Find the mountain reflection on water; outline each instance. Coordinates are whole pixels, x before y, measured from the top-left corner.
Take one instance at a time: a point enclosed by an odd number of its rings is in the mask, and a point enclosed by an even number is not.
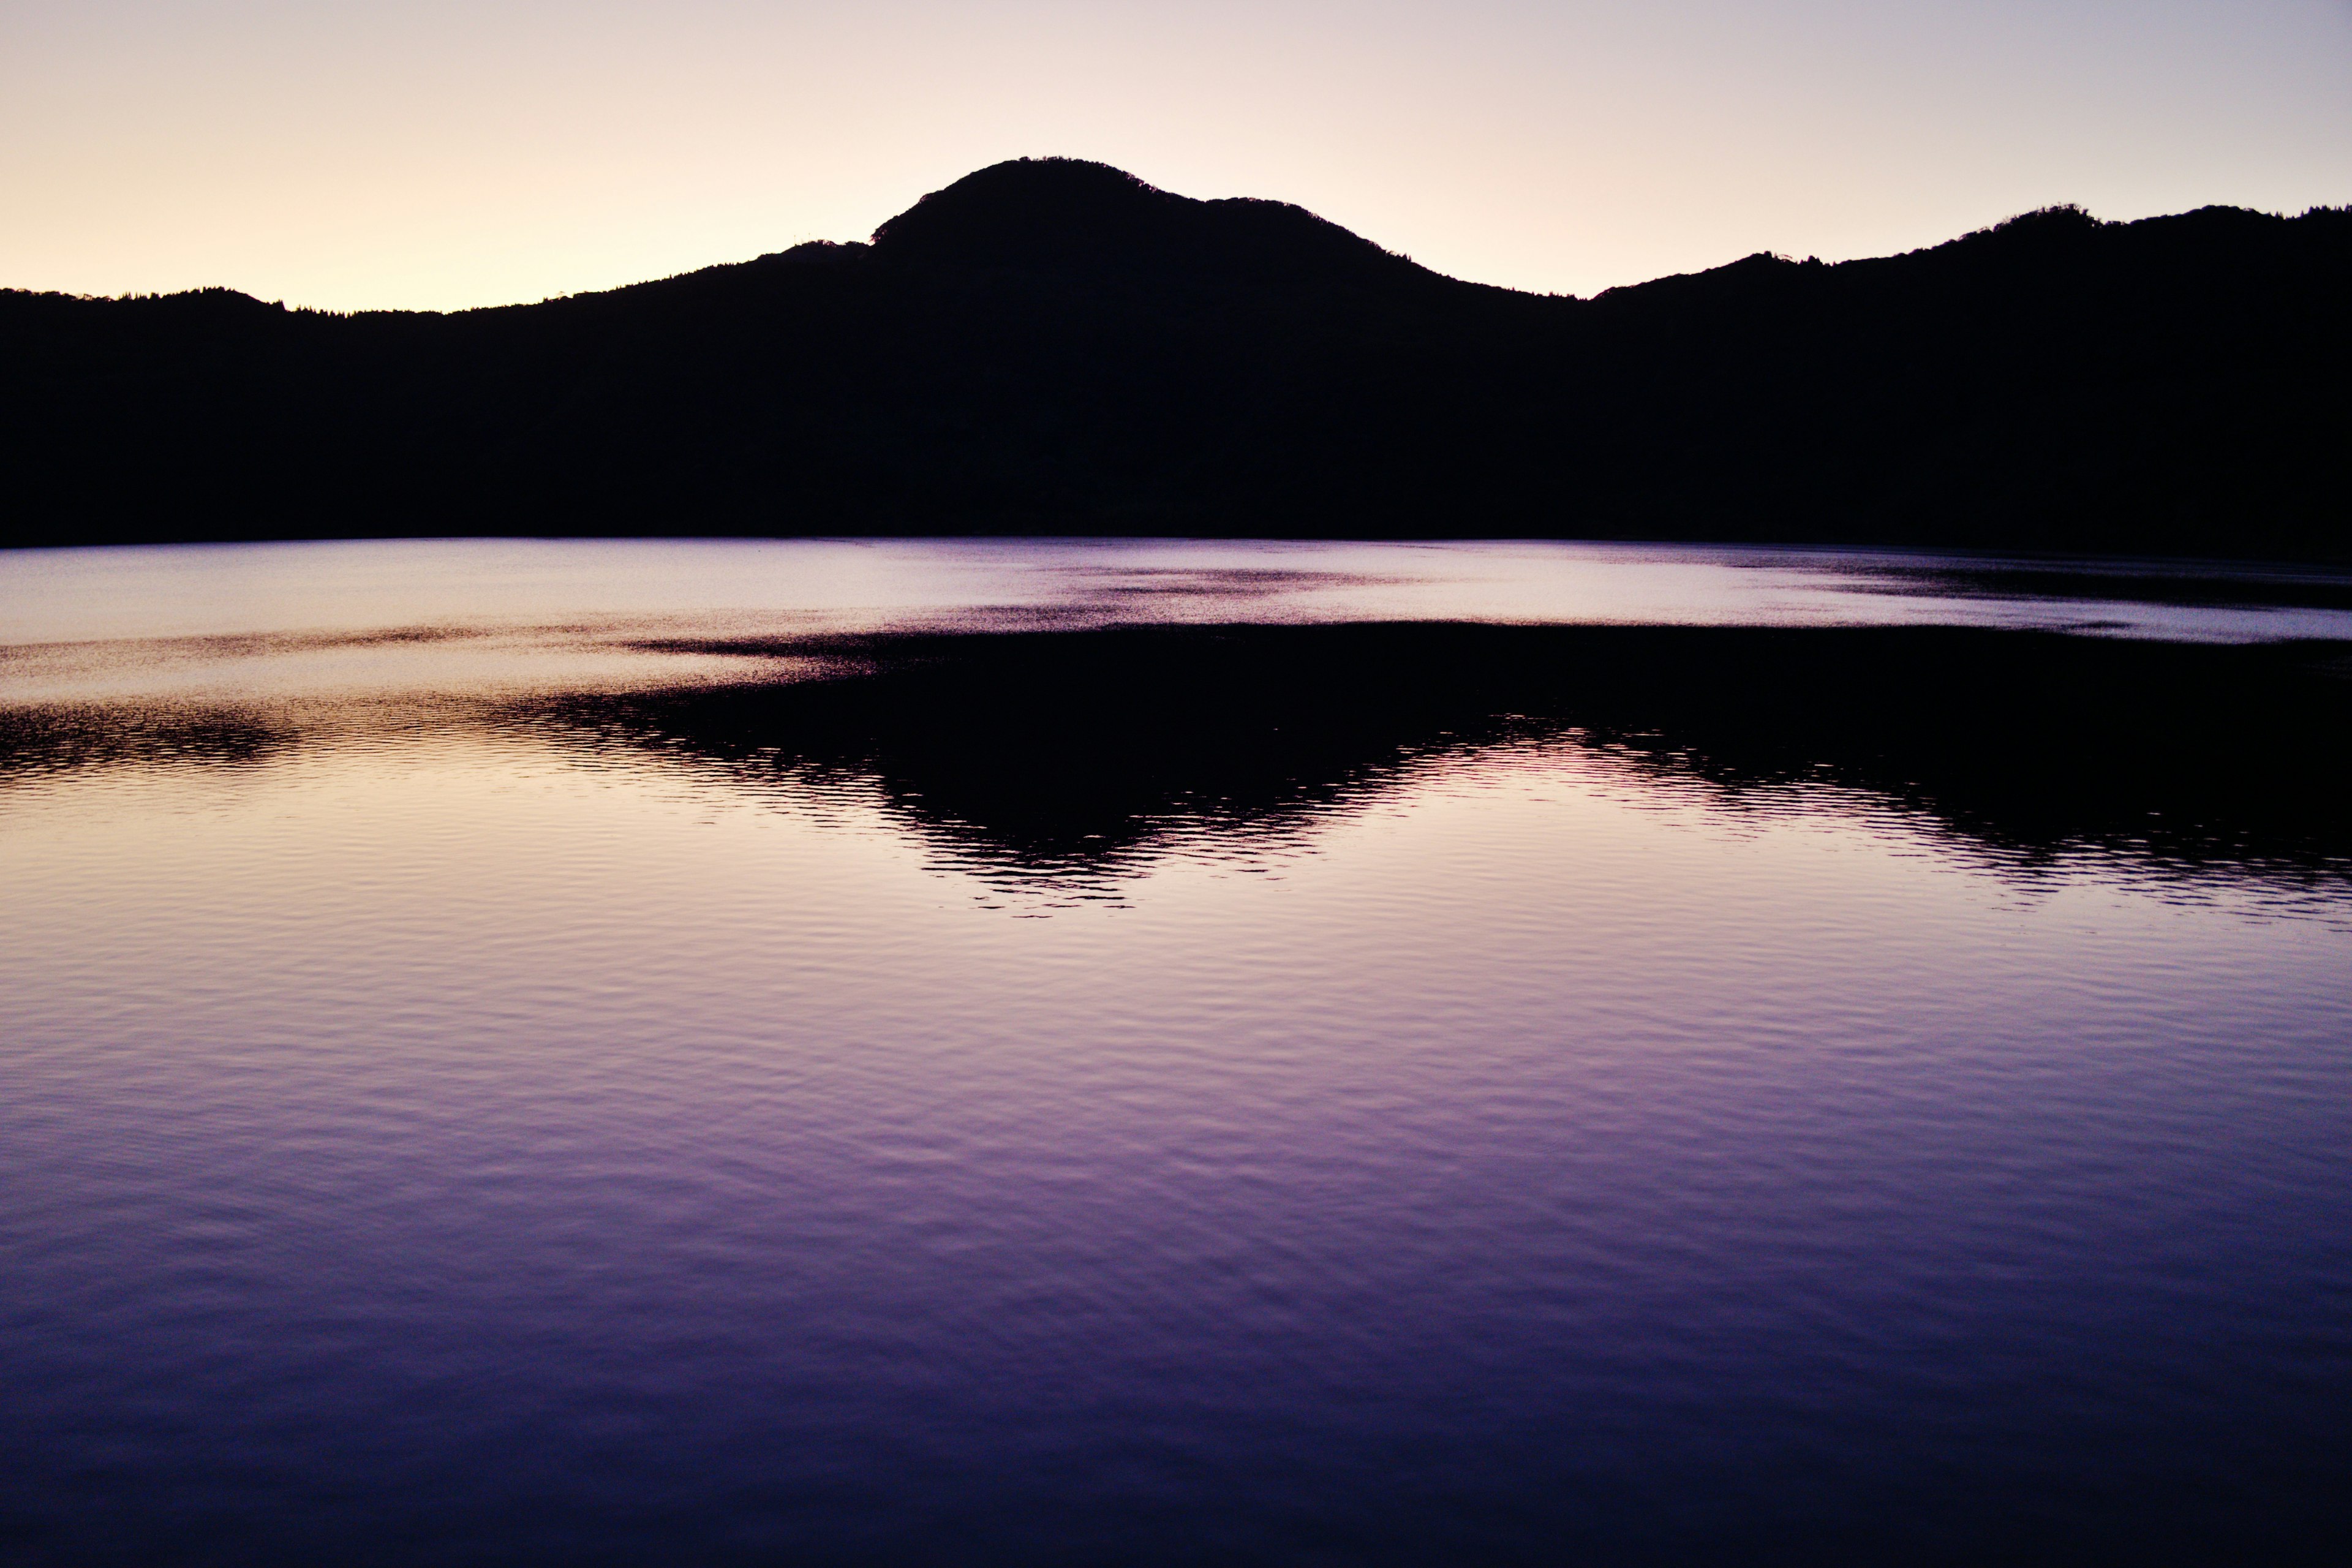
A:
[[[1957,848],[2024,869],[2083,852],[2177,875],[2222,868],[2293,883],[2352,876],[2352,819],[2339,784],[2352,752],[2352,692],[2331,646],[2185,647],[1958,629],[1543,628],[1412,625],[1317,627],[1127,628],[1106,632],[866,639],[835,650],[863,668],[828,680],[573,699],[541,710],[585,745],[709,761],[730,788],[794,792],[827,778],[870,777],[897,821],[961,857],[1016,874],[1118,873],[1163,844],[1296,838],[1325,809],[1373,798],[1408,774],[1494,752],[1566,743],[1620,761],[1625,780],[1700,787],[1734,810],[1896,810],[1934,826]]]
[[[1093,885],[1142,873],[1168,851],[1233,855],[1309,849],[1318,820],[1432,774],[1515,753],[1583,754],[1623,788],[1694,792],[1730,813],[1824,812],[1907,823],[1940,849],[2021,876],[2086,864],[2190,882],[2217,873],[2313,891],[2352,880],[2352,813],[2340,784],[2352,760],[2352,689],[2340,644],[2171,645],[1963,628],[1647,628],[1392,624],[1325,626],[1139,626],[1085,632],[961,634],[653,645],[790,677],[496,699],[208,707],[72,705],[0,715],[0,781],[110,767],[251,766],[320,743],[385,745],[456,728],[518,740],[551,738],[602,763],[674,773],[757,800],[865,804],[962,869],[1032,887]]]

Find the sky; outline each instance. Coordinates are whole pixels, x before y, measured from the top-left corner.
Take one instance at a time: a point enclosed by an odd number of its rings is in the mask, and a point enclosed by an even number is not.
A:
[[[1089,156],[1189,196],[1272,196],[1301,205],[1442,272],[1524,289],[1582,294],[1768,250],[1833,259],[1907,250],[2056,202],[2125,219],[2221,202],[2280,212],[2352,203],[2352,0],[1202,0],[1199,3],[720,0],[0,0],[0,286],[109,295],[216,285],[320,308],[466,308],[607,288],[825,238],[852,239],[970,170],[1023,154]]]

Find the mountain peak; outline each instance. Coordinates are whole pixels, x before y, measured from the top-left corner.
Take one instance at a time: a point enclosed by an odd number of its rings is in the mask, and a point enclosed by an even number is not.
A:
[[[1245,199],[1198,200],[1166,192],[1111,165],[1066,156],[1002,162],[965,176],[883,224],[872,237],[877,257],[924,265],[1215,272],[1247,271],[1255,275],[1380,274],[1392,281],[1409,274],[1433,280],[1435,276],[1303,208],[1280,202]]]
[[[1134,248],[1160,240],[1181,222],[1173,208],[1205,205],[1158,189],[1113,166],[1070,157],[1013,160],[983,168],[923,197],[912,207],[880,225],[872,237],[880,253],[901,259],[1017,263],[1049,254]]]

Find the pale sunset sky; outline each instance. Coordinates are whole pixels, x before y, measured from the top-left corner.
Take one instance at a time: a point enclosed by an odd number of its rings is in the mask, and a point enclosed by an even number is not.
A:
[[[1445,273],[1521,288],[1580,293],[1769,250],[1835,259],[1927,246],[2032,207],[2069,201],[2121,219],[2223,202],[2280,212],[2352,202],[2352,0],[1210,0],[1186,5],[1095,0],[882,0],[858,5],[750,0],[0,0],[0,286],[110,294],[217,284],[321,308],[461,308],[605,288],[824,238],[856,239],[927,192],[1003,158],[1059,153],[1107,161],[1182,195],[1292,200]]]

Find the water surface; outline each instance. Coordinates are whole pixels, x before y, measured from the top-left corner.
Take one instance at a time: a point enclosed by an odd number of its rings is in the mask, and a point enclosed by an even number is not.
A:
[[[2344,583],[2324,575],[1610,547],[1011,543],[381,543],[0,556],[0,1538],[25,1560],[1337,1562],[1976,1559],[2032,1550],[2170,1561],[2340,1556],[2352,1392],[2352,910]]]

